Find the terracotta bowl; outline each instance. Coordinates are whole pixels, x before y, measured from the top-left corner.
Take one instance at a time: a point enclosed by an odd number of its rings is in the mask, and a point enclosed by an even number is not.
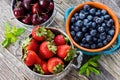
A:
[[[109,48],[110,46],[111,48],[111,46],[116,40],[118,36],[119,32],[119,22],[117,17],[112,10],[103,4],[96,2],[88,2],[80,4],[73,9],[70,13],[66,21],[66,31],[69,37],[75,46],[81,50],[83,50],[89,52],[99,52]],[[70,22],[71,18],[74,14],[76,12],[82,9],[85,4],[87,4],[93,7],[100,8],[98,9],[103,9],[107,10],[108,14],[111,16],[114,21],[115,31],[115,33],[111,41],[106,45],[100,48],[95,49],[91,49],[85,48],[76,43],[72,37],[70,33]]]

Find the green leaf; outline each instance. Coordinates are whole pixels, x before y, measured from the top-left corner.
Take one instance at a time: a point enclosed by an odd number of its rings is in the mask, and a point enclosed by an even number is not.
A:
[[[7,21],[5,24],[5,33],[10,32],[10,25]]]
[[[16,34],[15,32],[15,36],[19,36],[25,32],[25,28],[18,28]]]
[[[98,64],[95,62],[91,61],[87,62],[92,66],[94,67],[98,67]]]
[[[90,71],[97,75],[101,74],[100,73],[100,71],[93,67],[89,67],[91,66],[88,67]]]
[[[92,58],[88,60],[90,61],[97,61],[101,56],[102,55],[99,55],[95,56]]]
[[[87,77],[90,76],[90,71],[87,67],[86,71],[86,75]]]
[[[8,46],[11,42],[10,43],[10,39],[5,39],[2,43],[2,47],[4,47],[4,48]]]
[[[5,36],[6,39],[10,39],[10,42],[16,42],[18,38],[16,36],[15,37],[13,33],[6,33]]]
[[[79,71],[79,74],[84,74],[88,66],[88,63],[84,63],[86,64],[82,65]]]
[[[51,30],[47,30],[47,36],[46,34],[47,38],[47,41],[51,41],[55,36],[55,35]]]

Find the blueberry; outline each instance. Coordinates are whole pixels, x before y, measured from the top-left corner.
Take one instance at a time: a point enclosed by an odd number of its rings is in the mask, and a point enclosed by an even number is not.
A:
[[[89,35],[89,33],[85,33],[85,37]]]
[[[91,8],[89,11],[90,14],[95,14],[96,10],[95,8]]]
[[[94,21],[92,24],[92,28],[95,28],[96,27],[96,23]]]
[[[90,33],[93,37],[94,36],[97,34],[97,31],[95,30],[91,30]]]
[[[93,18],[90,14],[89,16],[88,14],[87,19],[91,21]]]
[[[100,39],[97,40],[98,44],[99,43],[103,41]]]
[[[97,48],[96,47],[96,44],[92,44],[90,47],[93,49]]]
[[[85,44],[84,46],[85,48],[89,48],[90,47],[89,44]]]
[[[98,43],[97,46],[99,48],[101,48],[103,45],[103,43]]]
[[[71,25],[70,29],[73,30],[74,30],[75,26],[73,25]]]
[[[80,32],[80,31],[76,33],[76,37],[80,38],[78,39],[82,38],[83,35],[82,32]]]
[[[102,15],[108,14],[107,13],[107,11],[105,10],[101,10]]]
[[[74,29],[74,31],[78,32],[80,29],[77,25]]]
[[[81,13],[80,12],[79,17],[82,21],[85,17],[85,14]]]
[[[91,27],[92,26],[92,22],[88,22],[87,25]]]
[[[101,16],[102,21],[104,21],[104,16]]]
[[[84,15],[85,11],[86,10],[79,10],[81,11],[78,13],[83,13]]]
[[[100,16],[101,14],[100,10],[98,10],[95,14],[96,16]]]
[[[113,36],[115,32],[115,30],[113,29],[111,30],[109,30],[108,33],[109,35]]]
[[[110,19],[110,16],[109,15],[104,15],[104,19],[108,19],[106,20]]]
[[[86,43],[86,38],[83,38],[82,41],[82,43]]]
[[[74,24],[77,26],[81,27],[83,24],[84,23],[80,20],[79,20]]]
[[[104,45],[108,44],[108,42],[109,41],[105,40],[103,42]]]
[[[106,33],[104,32],[105,33],[101,33],[99,36],[101,40],[107,39],[106,38]]]
[[[79,13],[76,12],[74,15],[75,17],[80,15],[79,14]]]
[[[106,27],[106,32],[107,32],[111,29],[109,27]]]
[[[90,21],[88,19],[84,19],[83,23],[84,21],[84,25],[88,25],[86,24]]]
[[[93,41],[96,43],[97,42],[97,38],[95,37],[93,37]]]
[[[90,6],[86,4],[86,6],[85,4],[83,8],[85,11],[90,10]]]
[[[82,43],[80,43],[80,46],[84,47],[84,44]]]
[[[75,35],[75,31],[72,31],[70,32],[73,38]]]
[[[84,13],[86,17],[87,16],[90,14],[87,12]]]
[[[98,18],[100,17],[96,16],[94,18],[93,16],[93,21],[96,21],[97,17]]]
[[[74,18],[76,17],[72,17],[71,19],[71,23],[74,23],[76,19]]]
[[[75,16],[75,19],[76,21],[79,20],[79,16]]]
[[[112,26],[114,21],[111,19],[107,22],[107,26],[110,27]]]
[[[102,23],[102,27],[106,27],[106,24],[104,23]]]
[[[101,33],[105,31],[104,27],[98,27],[98,31]]]
[[[88,35],[85,37],[87,42],[88,42],[92,40],[92,36],[90,35]]]
[[[75,36],[74,38],[75,42],[78,42],[79,41],[78,37]]]
[[[87,30],[86,26],[85,28],[84,26],[82,29],[82,32],[86,32]]]
[[[107,39],[106,39],[108,42],[112,40],[112,36],[111,35],[107,35]]]
[[[103,20],[100,18],[96,18],[95,22],[99,24],[102,23]]]

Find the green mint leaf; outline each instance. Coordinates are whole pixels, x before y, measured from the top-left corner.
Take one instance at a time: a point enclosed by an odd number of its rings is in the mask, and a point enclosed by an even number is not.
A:
[[[17,29],[14,25],[11,30],[11,33],[16,34],[17,30]]]
[[[90,71],[97,75],[101,74],[100,73],[100,71],[93,67],[89,67],[91,66],[88,67]]]
[[[88,60],[90,61],[97,61],[101,56],[102,55],[99,55],[95,56],[92,58]]]
[[[98,67],[98,64],[96,62],[90,61],[89,60],[89,64],[94,67]]]
[[[15,32],[15,36],[19,36],[25,32],[25,28],[18,28],[16,34]]]
[[[82,65],[79,71],[79,74],[84,74],[88,66],[88,63],[84,63],[86,64]]]
[[[7,21],[5,24],[5,33],[11,32],[10,31],[10,25]]]
[[[2,47],[4,47],[4,48],[8,46],[11,42],[10,43],[10,39],[5,39],[2,43]]]
[[[86,72],[86,76],[89,77],[90,75],[90,71],[87,67]]]

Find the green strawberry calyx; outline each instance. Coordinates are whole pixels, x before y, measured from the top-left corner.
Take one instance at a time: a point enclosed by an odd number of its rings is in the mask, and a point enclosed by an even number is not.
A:
[[[60,63],[58,64],[54,67],[53,72],[55,74],[60,72],[64,70],[64,65]]]
[[[32,39],[33,38],[28,37],[26,38],[25,39],[22,43],[22,47],[23,49],[29,44]]]
[[[48,49],[55,54],[56,54],[57,48],[53,42],[48,42]]]
[[[36,29],[36,35],[40,37],[42,36],[46,36],[47,34],[47,30],[43,27],[39,27],[37,31]]]
[[[34,71],[41,74],[44,74],[44,72],[39,64],[35,64],[33,70]]]
[[[67,55],[64,59],[65,61],[69,61],[73,59],[73,57],[74,59],[76,52],[77,54],[76,49],[70,49],[69,51],[68,49]]]
[[[47,34],[46,37],[47,35],[46,40],[49,41],[50,41],[54,39],[55,35],[51,30],[47,30]]]

